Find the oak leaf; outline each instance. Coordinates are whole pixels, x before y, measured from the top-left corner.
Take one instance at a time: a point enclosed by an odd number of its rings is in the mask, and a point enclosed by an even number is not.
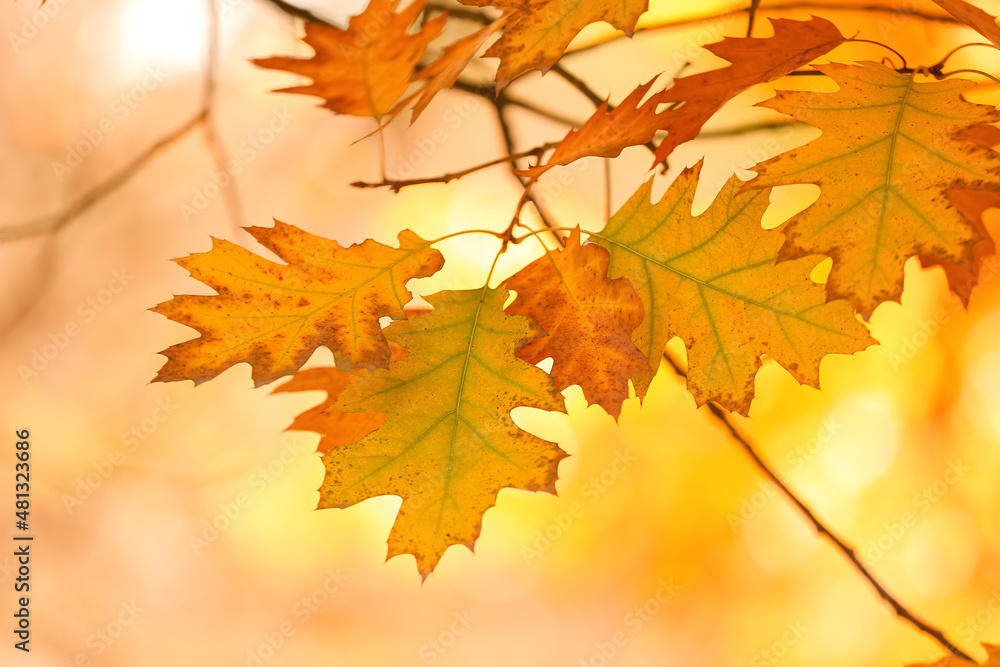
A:
[[[415,74],[414,80],[420,82],[420,86],[415,92],[399,102],[392,110],[393,115],[397,114],[412,102],[413,108],[411,123],[416,120],[437,93],[446,88],[451,88],[464,70],[486,42],[500,29],[504,22],[503,17],[479,30],[445,47],[439,58]]]
[[[334,242],[275,220],[275,227],[250,227],[245,230],[288,264],[274,263],[226,240],[213,239],[213,250],[175,260],[195,278],[219,292],[213,296],[179,295],[151,309],[201,332],[200,337],[172,346],[161,353],[169,358],[153,381],[194,380],[197,385],[239,362],[249,362],[256,387],[297,371],[320,345],[330,348],[340,369],[387,367],[391,355],[379,323],[380,317],[404,318],[403,305],[411,299],[405,287],[407,280],[431,275],[443,266],[443,255],[410,230],[399,233],[399,249],[370,240],[345,248]]]
[[[264,68],[286,71],[312,78],[312,83],[280,89],[276,91],[318,96],[325,100],[322,106],[336,113],[372,117],[380,121],[407,90],[415,68],[430,42],[441,33],[448,16],[442,14],[430,20],[418,32],[410,33],[409,28],[423,9],[424,0],[417,0],[399,12],[395,11],[398,0],[372,0],[361,14],[352,17],[346,30],[320,24],[306,23],[304,41],[316,52],[310,59],[279,56],[251,60],[255,64]]]
[[[944,9],[955,18],[971,27],[996,45],[1000,47],[1000,27],[996,22],[996,18],[983,10],[963,0],[935,0],[933,1]]]
[[[532,69],[539,69],[544,73],[559,60],[572,40],[583,28],[592,23],[603,21],[631,36],[640,16],[648,9],[648,0],[624,0],[612,3],[601,0],[460,0],[464,5],[497,7],[512,14],[499,40],[486,52],[485,57],[499,57],[500,62],[496,77],[497,90],[501,89],[516,77]]]
[[[607,277],[609,258],[608,251],[594,244],[581,245],[579,228],[573,230],[564,249],[558,252],[548,252],[507,280],[507,287],[517,293],[517,298],[507,307],[507,312],[529,316],[545,330],[546,336],[534,339],[518,350],[517,355],[533,365],[548,357],[554,358],[551,375],[560,390],[575,384],[581,387],[588,401],[599,405],[615,418],[619,416],[623,402],[628,396],[628,382],[631,377],[650,371],[649,363],[631,340],[632,331],[642,322],[644,314],[641,301],[630,283],[624,278],[612,280]]]
[[[503,313],[506,288],[476,290],[441,292],[425,298],[435,308],[427,315],[392,323],[384,330],[387,338],[405,348],[408,355],[384,369],[354,374],[330,410],[386,414],[385,424],[352,444],[333,448],[322,457],[327,473],[320,490],[319,508],[345,507],[374,496],[395,495],[403,499],[388,541],[388,555],[414,554],[420,573],[428,575],[449,545],[464,544],[471,549],[480,532],[482,514],[493,505],[501,487],[553,492],[558,463],[565,455],[556,445],[518,429],[509,413],[519,405],[564,412],[564,402],[546,373],[518,358],[514,351],[543,332],[527,317]]]
[[[906,667],[1000,667],[1000,645],[989,644],[984,642],[982,645],[988,655],[986,663],[978,663],[953,655],[946,656],[933,663],[915,664],[911,664]]]
[[[767,38],[728,38],[702,47],[730,62],[729,66],[677,79],[671,87],[653,94],[648,100],[640,104],[656,79],[637,86],[617,107],[609,111],[606,100],[581,127],[568,133],[545,163],[519,171],[523,176],[537,177],[556,165],[564,165],[586,156],[616,157],[627,147],[644,144],[652,140],[658,131],[665,130],[669,133],[656,150],[654,164],[664,161],[677,146],[696,137],[707,120],[728,101],[751,86],[777,79],[821,56],[845,41],[833,22],[814,16],[809,20],[771,19],[775,35]],[[671,108],[656,112],[664,104]]]
[[[967,307],[973,290],[979,284],[981,270],[987,262],[995,264],[997,260],[995,256],[996,250],[995,244],[983,222],[983,216],[986,210],[993,208],[1000,209],[1000,192],[965,190],[950,190],[948,196],[952,203],[976,228],[980,237],[973,247],[973,265],[971,271],[965,267],[930,256],[919,256],[923,267],[941,266],[945,273],[951,290]],[[1000,145],[1000,128],[990,125],[979,125],[963,133],[964,137],[979,146],[990,148]]]
[[[632,338],[655,370],[670,338],[680,335],[688,349],[688,386],[699,404],[712,401],[745,414],[751,402],[753,379],[763,354],[777,361],[800,382],[818,386],[820,360],[829,353],[851,354],[873,342],[845,300],[827,302],[825,288],[810,279],[810,272],[823,258],[816,256],[778,263],[778,250],[784,238],[780,231],[763,229],[759,223],[768,203],[768,190],[738,193],[742,183],[733,176],[706,212],[696,217],[690,213],[701,165],[684,171],[656,204],[650,202],[652,179],[644,184],[591,240],[611,251],[610,277],[627,277],[640,296],[646,316]],[[638,394],[644,395],[652,375],[648,374],[633,379]]]
[[[833,93],[779,91],[777,96],[760,104],[821,128],[822,136],[803,146],[758,165],[759,176],[745,186],[752,189],[790,183],[811,183],[820,186],[820,200],[792,219],[786,228],[788,240],[781,252],[782,260],[818,252],[834,258],[827,285],[831,298],[848,298],[865,317],[882,301],[899,299],[903,285],[903,264],[913,255],[932,256],[969,269],[972,264],[972,247],[979,237],[976,229],[947,198],[949,190],[1000,190],[1000,160],[995,152],[981,147],[963,135],[968,128],[1000,119],[1000,114],[992,107],[966,102],[960,94],[975,83],[958,79],[918,83],[913,74],[901,74],[875,62],[856,65],[831,64],[814,66],[838,83],[840,90]]]
[[[350,444],[378,428],[385,420],[385,415],[377,413],[344,413],[328,411],[355,374],[365,372],[363,368],[347,372],[330,366],[299,370],[289,381],[274,389],[272,393],[315,391],[324,391],[328,396],[322,403],[297,416],[286,430],[309,431],[322,434],[317,449],[320,453],[325,453],[336,447]],[[393,343],[389,343],[392,353],[390,362],[403,358],[407,351]]]

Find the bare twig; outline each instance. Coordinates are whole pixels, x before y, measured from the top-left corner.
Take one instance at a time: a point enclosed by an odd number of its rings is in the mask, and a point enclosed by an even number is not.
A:
[[[954,25],[963,25],[952,16],[925,12],[888,4],[852,5],[844,5],[837,2],[813,1],[806,0],[780,3],[761,7],[761,11],[775,11],[809,9],[819,9],[832,11],[889,13],[903,15],[931,22],[936,22]],[[636,27],[634,34],[673,29],[700,24],[708,21],[729,19],[750,11],[750,7],[746,7],[693,18],[667,21],[660,23]],[[626,37],[622,32],[567,52],[566,55],[576,54],[591,50],[609,42]]]
[[[751,0],[751,3],[748,9],[748,23],[746,37],[751,37],[755,21],[757,11],[762,0]]]
[[[219,136],[216,120],[216,108],[214,102],[220,61],[219,52],[221,43],[220,20],[216,0],[207,0],[209,16],[208,27],[208,37],[206,60],[207,64],[203,92],[203,108],[205,112],[204,124],[207,144],[217,172],[224,173],[229,169],[229,154]],[[226,202],[230,215],[230,220],[234,233],[245,226],[245,216],[235,177],[233,175],[224,189]]]
[[[949,641],[942,631],[917,617],[911,612],[890,593],[884,587],[861,561],[855,551],[823,524],[809,508],[786,486],[761,458],[752,445],[732,424],[723,409],[713,403],[708,403],[708,407],[712,415],[723,424],[732,437],[738,442],[758,467],[806,517],[818,532],[828,537],[834,544],[850,561],[855,568],[875,589],[880,597],[888,603],[899,617],[907,621],[921,631],[934,639],[954,655],[975,663],[971,657]]]
[[[214,102],[218,67],[219,27],[218,12],[213,0],[209,0],[209,34],[206,57],[205,76],[202,88],[202,102],[198,111],[180,126],[157,140],[113,175],[87,192],[59,213],[43,216],[17,224],[0,228],[0,242],[14,241],[59,232],[100,201],[114,193],[152,159],[200,125],[205,127],[207,144],[217,170],[227,169],[228,155],[218,136],[213,124]],[[235,184],[231,183],[226,195],[232,221],[236,228],[242,226],[243,220],[242,206]]]
[[[65,227],[101,200],[114,192],[127,182],[132,176],[152,158],[200,125],[206,117],[207,111],[202,109],[190,119],[170,133],[162,137],[121,169],[114,175],[81,197],[61,213],[38,218],[16,225],[0,229],[0,241],[13,241],[59,231]]]
[[[472,173],[497,165],[511,162],[524,157],[539,157],[546,151],[555,147],[559,143],[547,143],[531,149],[517,153],[507,155],[460,171],[444,174],[439,176],[404,180],[395,180],[387,179],[377,182],[356,181],[351,183],[352,187],[363,188],[374,188],[387,187],[395,193],[403,188],[414,185],[433,183],[448,183]]]
[[[563,67],[559,62],[552,66],[550,71],[558,75],[584,95],[595,106],[599,107],[605,100],[588,86],[585,82],[574,75]]]
[[[496,113],[507,153],[514,154],[515,142],[508,122],[505,116],[506,96],[503,92],[494,102]],[[532,192],[526,189],[525,194],[526,199],[531,202],[545,227],[549,229],[552,235],[561,247],[565,247],[565,240],[554,230],[557,226],[549,217]],[[515,161],[510,161],[510,167],[511,173],[523,187],[527,188],[531,181],[517,174]]]
[[[273,5],[288,15],[310,22],[337,28],[342,28],[308,10],[283,0],[269,0]]]

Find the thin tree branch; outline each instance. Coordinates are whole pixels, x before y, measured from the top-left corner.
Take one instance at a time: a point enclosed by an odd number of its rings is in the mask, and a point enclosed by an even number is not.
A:
[[[283,0],[267,0],[273,5],[288,15],[310,22],[324,25],[336,28],[341,29],[343,28],[319,16],[308,10]]]
[[[580,122],[538,106],[531,102],[508,94],[504,91],[505,104],[522,108],[533,113],[558,123],[573,127],[578,127]],[[483,84],[473,83],[459,78],[451,88],[481,97],[493,104],[495,103],[495,89],[493,83]]]
[[[828,537],[841,552],[848,558],[855,568],[876,590],[879,596],[888,603],[899,617],[907,621],[921,631],[934,639],[954,655],[974,663],[974,659],[949,641],[942,631],[917,617],[904,606],[879,582],[862,562],[855,551],[823,524],[809,508],[786,486],[761,458],[748,439],[741,435],[728,418],[725,411],[712,402],[707,404],[712,415],[723,424],[732,437],[738,442],[758,467],[806,517],[818,532]]]
[[[87,192],[59,213],[42,216],[17,224],[0,228],[0,242],[15,241],[40,235],[59,232],[99,202],[114,193],[152,159],[200,125],[205,127],[207,145],[217,170],[225,170],[228,163],[227,152],[219,140],[213,124],[214,101],[218,67],[218,52],[220,41],[218,12],[213,0],[209,0],[209,16],[208,39],[206,55],[205,76],[202,86],[202,102],[198,111],[180,126],[157,140],[113,175]],[[243,217],[242,205],[234,182],[226,194],[232,220],[236,228],[242,227]]]
[[[952,16],[902,8],[896,5],[883,4],[857,5],[846,6],[836,2],[812,1],[804,0],[802,1],[786,2],[760,7],[760,11],[777,11],[807,9],[818,9],[834,11],[887,13],[904,15],[922,20],[957,25],[964,25]],[[750,11],[749,6],[699,17],[668,21],[661,23],[636,27],[634,34],[679,28],[714,20],[727,19]],[[577,54],[591,50],[605,44],[625,37],[624,33],[619,33],[573,50],[567,51],[565,55]]]
[[[484,25],[492,23],[494,19],[484,13],[468,7],[459,6],[453,6],[432,2],[427,2],[424,9],[441,13],[447,12],[450,16],[460,19],[467,20]]]
[[[216,109],[214,102],[217,85],[220,58],[221,36],[220,18],[216,0],[207,0],[209,16],[208,26],[207,63],[203,94],[203,108],[206,112],[204,120],[206,139],[217,173],[228,173],[229,155],[219,135],[216,120]],[[246,226],[245,215],[235,176],[231,176],[226,186],[223,187],[226,204],[230,214],[230,220],[234,233]]]
[[[531,191],[527,189],[531,181],[516,173],[516,163],[512,160],[509,164],[511,173],[525,189],[525,198],[532,203],[542,222],[561,247],[565,247],[565,240],[554,230],[557,226],[548,216]],[[511,130],[505,116],[505,110],[508,103],[505,93],[501,93],[499,97],[494,100],[494,105],[505,146],[508,154],[514,154],[515,144]]]
[[[551,66],[550,71],[558,75],[584,95],[595,107],[599,107],[605,100],[594,91],[583,81],[564,68],[559,62]]]
[[[748,23],[746,37],[751,37],[755,21],[757,11],[761,3],[761,0],[751,0],[751,3],[748,9]]]
[[[414,185],[433,183],[448,183],[472,173],[497,165],[511,162],[524,157],[539,157],[546,151],[556,147],[558,142],[544,144],[528,150],[504,156],[460,171],[444,174],[439,176],[404,180],[395,180],[387,179],[377,182],[356,181],[351,183],[352,187],[363,188],[374,188],[387,187],[394,192],[399,192],[402,188]]]
[[[114,175],[81,197],[61,213],[38,218],[16,225],[0,229],[0,241],[13,241],[49,233],[58,232],[80,216],[94,205],[120,188],[142,167],[152,158],[197,127],[204,121],[207,115],[207,109],[202,109],[190,119],[170,133],[164,136],[131,161]]]

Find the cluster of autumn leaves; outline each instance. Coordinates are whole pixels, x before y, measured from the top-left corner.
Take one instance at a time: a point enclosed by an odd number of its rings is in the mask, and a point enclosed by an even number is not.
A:
[[[326,472],[319,507],[344,507],[377,495],[396,494],[403,501],[389,540],[389,555],[411,553],[425,577],[451,544],[474,544],[483,514],[503,487],[553,491],[562,449],[516,427],[509,414],[518,405],[564,411],[560,390],[579,384],[588,400],[617,418],[631,386],[643,397],[671,338],[678,335],[687,345],[689,387],[699,404],[711,401],[745,414],[752,397],[753,379],[764,355],[778,362],[802,382],[817,386],[820,360],[829,353],[851,354],[873,343],[862,321],[881,302],[900,298],[904,263],[911,256],[944,267],[956,292],[967,298],[979,259],[993,250],[979,218],[985,209],[1000,204],[1000,161],[991,147],[1000,142],[997,110],[961,98],[971,81],[930,79],[922,73],[869,62],[813,66],[839,85],[837,93],[785,92],[762,104],[822,130],[820,138],[759,165],[757,178],[745,183],[733,177],[704,214],[690,214],[700,168],[686,169],[657,203],[651,200],[651,180],[642,185],[600,231],[572,232],[563,249],[547,253],[498,285],[426,296],[431,312],[407,317],[407,281],[436,273],[445,260],[432,242],[404,229],[395,248],[370,240],[346,248],[283,223],[247,230],[286,263],[277,264],[227,241],[177,261],[218,295],[175,297],[153,309],[200,332],[200,337],[169,347],[157,381],[208,380],[236,363],[249,363],[256,387],[292,375],[277,391],[325,390],[328,400],[297,418],[291,428],[318,431]],[[316,52],[309,58],[271,57],[256,64],[304,75],[313,82],[285,90],[319,97],[335,113],[373,117],[381,127],[409,107],[416,118],[439,91],[454,85],[465,68],[497,34],[484,56],[499,58],[498,88],[530,69],[548,70],[582,27],[600,19],[630,33],[645,8],[644,1],[567,3],[556,0],[467,0],[504,10],[500,17],[443,49],[440,57],[421,68],[421,59],[448,19],[442,12],[415,26],[426,9],[420,0],[398,11],[394,0],[375,0],[344,29],[308,23],[304,39]],[[748,87],[790,74],[847,41],[831,22],[815,16],[806,22],[774,18],[772,38],[729,38],[704,47],[732,64],[677,80],[650,95],[654,80],[639,86],[612,110],[606,102],[578,129],[569,132],[546,160],[520,172],[532,182],[550,169],[590,155],[608,158],[667,133],[656,149],[655,163],[689,140],[723,104]],[[819,185],[818,201],[777,230],[760,226],[772,186],[794,183]],[[320,345],[333,351],[337,367],[299,370]],[[826,285],[814,283],[809,274],[827,256],[834,263]],[[553,358],[549,374],[535,364]]]

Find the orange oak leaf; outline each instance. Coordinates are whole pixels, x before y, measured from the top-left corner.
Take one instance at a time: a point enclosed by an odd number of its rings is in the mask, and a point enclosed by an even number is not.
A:
[[[1000,27],[996,22],[996,18],[983,10],[963,0],[933,0],[955,18],[971,27],[996,45],[1000,47]]]
[[[409,229],[399,233],[399,249],[370,240],[345,248],[331,240],[305,232],[276,220],[274,228],[250,227],[245,230],[288,264],[274,263],[228,241],[215,239],[212,250],[175,260],[194,277],[219,293],[213,296],[179,295],[151,309],[201,332],[201,336],[169,347],[161,353],[169,358],[153,381],[195,380],[196,385],[243,361],[251,365],[255,387],[296,372],[319,346],[330,348],[340,369],[387,367],[391,354],[379,323],[379,318],[405,319],[403,305],[411,299],[405,285],[409,279],[432,275],[443,266],[443,255]]]
[[[304,41],[316,52],[310,59],[279,56],[251,60],[257,66],[300,74],[312,79],[312,84],[288,87],[276,91],[318,96],[325,100],[322,106],[336,113],[372,117],[380,121],[406,91],[416,66],[430,42],[440,34],[448,16],[442,14],[430,20],[418,32],[410,33],[409,28],[423,9],[424,0],[417,0],[399,12],[395,11],[398,0],[370,0],[366,9],[359,15],[352,17],[346,30],[314,23],[306,23]]]
[[[500,63],[496,77],[497,90],[501,89],[516,77],[532,69],[538,69],[545,73],[561,57],[572,40],[583,28],[592,23],[603,21],[631,36],[640,16],[648,9],[648,0],[623,0],[613,3],[602,0],[460,0],[463,4],[473,6],[491,6],[513,12],[499,40],[486,52],[485,57],[499,57]]]
[[[688,386],[699,405],[711,400],[746,415],[752,398],[754,377],[764,354],[778,362],[800,382],[818,387],[820,361],[829,353],[851,354],[872,344],[870,336],[845,300],[828,301],[825,288],[808,277],[823,257],[815,256],[778,263],[778,253],[785,236],[778,230],[765,230],[759,222],[769,203],[768,191],[739,192],[742,183],[733,176],[705,213],[692,217],[691,210],[701,164],[680,174],[658,203],[651,203],[652,179],[648,180],[610,220],[603,231],[590,235],[594,242],[610,250],[610,277],[627,277],[640,296],[646,315],[632,339],[657,369],[667,343],[674,335],[683,338],[688,350]],[[638,395],[645,395],[652,373],[633,378]]]
[[[971,271],[963,266],[922,254],[919,258],[923,267],[940,266],[945,272],[950,288],[967,307],[972,291],[979,282],[981,270],[986,262],[996,263],[995,244],[982,220],[985,211],[992,208],[1000,208],[1000,193],[987,191],[963,190],[950,190],[948,196],[952,203],[968,220],[974,224],[981,238],[973,245],[973,265]],[[1000,128],[989,125],[982,125],[963,132],[962,136],[978,146],[990,148],[1000,145]]]
[[[1000,154],[976,144],[963,133],[974,126],[1000,120],[1000,114],[992,107],[968,102],[960,95],[975,83],[959,79],[919,83],[913,74],[902,74],[874,62],[856,65],[832,64],[814,66],[841,86],[836,93],[780,91],[777,96],[760,104],[821,128],[822,134],[812,142],[757,165],[758,176],[744,187],[751,189],[791,183],[811,183],[821,187],[818,201],[791,219],[786,229],[788,239],[780,254],[783,259],[821,252],[834,258],[827,288],[832,298],[847,298],[866,318],[881,301],[898,300],[903,288],[903,264],[914,255],[930,256],[972,270],[973,246],[980,237],[976,227],[948,199],[951,190],[1000,190]]]
[[[422,84],[415,92],[396,104],[392,111],[394,117],[413,101],[413,111],[410,122],[415,121],[437,93],[446,88],[452,87],[466,67],[484,45],[502,26],[505,19],[502,17],[483,28],[445,47],[439,58],[418,72],[414,79]]]
[[[907,667],[1000,667],[1000,645],[989,644],[985,642],[981,644],[986,651],[988,656],[986,662],[982,663],[978,663],[953,655],[946,656],[933,663],[913,664],[907,665]]]
[[[653,84],[652,80],[637,87],[616,107],[608,112],[608,101],[604,102],[580,128],[569,132],[545,163],[518,171],[522,176],[537,177],[556,165],[564,165],[586,156],[616,157],[627,147],[644,144],[652,140],[658,131],[665,130],[669,133],[657,148],[654,164],[664,161],[677,146],[696,137],[706,121],[728,101],[747,88],[782,77],[842,44],[845,40],[833,23],[815,16],[808,20],[770,19],[774,27],[774,36],[766,38],[726,38],[719,42],[704,46],[706,50],[732,63],[727,67],[676,79],[671,87],[653,94],[646,102],[639,104]],[[660,105],[670,105],[667,109],[657,112]]]
[[[382,425],[386,415],[378,413],[345,413],[328,411],[356,373],[366,372],[362,369],[346,371],[331,367],[301,369],[287,382],[275,389],[272,393],[315,391],[324,391],[328,396],[322,403],[297,416],[287,430],[315,432],[322,435],[316,451],[325,453],[336,447],[346,445],[358,440]],[[400,346],[390,341],[391,362],[403,358],[407,352]]]
[[[560,390],[575,384],[580,385],[588,401],[599,405],[615,418],[619,416],[623,402],[628,396],[628,382],[631,377],[651,370],[647,359],[631,341],[632,331],[643,321],[643,305],[630,283],[622,277],[612,281],[607,277],[609,258],[608,251],[594,244],[581,245],[579,228],[573,230],[564,249],[558,252],[548,252],[507,280],[507,287],[517,292],[517,298],[507,307],[507,312],[531,317],[546,331],[546,336],[534,339],[518,350],[517,355],[533,365],[548,357],[554,358],[551,375]]]
[[[408,354],[385,369],[355,373],[330,410],[335,412],[384,414],[383,425],[352,443],[331,449],[322,458],[327,473],[320,489],[319,508],[343,508],[374,496],[395,495],[403,500],[388,540],[388,555],[414,554],[420,574],[426,577],[450,545],[463,544],[471,549],[481,530],[483,513],[495,503],[499,490],[506,487],[554,493],[558,464],[566,454],[555,444],[521,430],[511,419],[511,411],[518,406],[565,412],[565,404],[547,373],[517,357],[516,350],[542,333],[532,319],[503,312],[507,288],[439,292],[425,298],[434,308],[429,314],[389,324],[385,336],[406,349]]]

